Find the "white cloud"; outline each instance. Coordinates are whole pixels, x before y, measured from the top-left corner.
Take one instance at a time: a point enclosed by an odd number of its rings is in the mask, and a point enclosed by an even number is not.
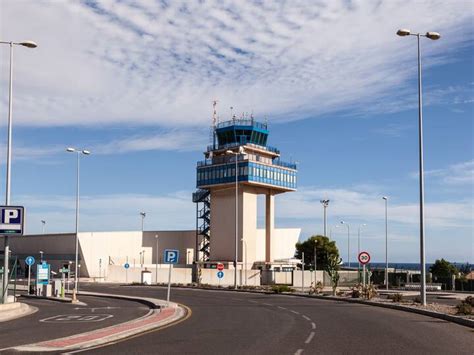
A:
[[[296,192],[283,195],[277,211],[279,217],[297,220],[309,220],[320,217],[323,213],[320,201],[322,198],[331,200],[328,208],[333,224],[343,220],[349,221],[354,220],[357,224],[366,221],[383,221],[385,217],[384,212],[384,203],[382,199],[383,193],[380,189],[376,188],[371,191],[359,189],[324,189],[313,187],[302,187]],[[473,208],[474,200],[467,198],[465,200],[455,202],[425,203],[425,210],[426,224],[435,227],[473,227],[474,213]],[[399,224],[414,225],[419,224],[419,208],[417,203],[403,203],[397,202],[397,198],[390,198],[388,203],[390,216],[390,220]]]
[[[471,189],[471,196],[474,191],[472,191],[474,187],[474,160],[453,164],[443,169],[439,169],[429,170],[424,173],[427,178],[432,178],[444,184],[453,186],[462,185],[470,185],[472,189]],[[412,173],[411,176],[418,179],[418,173]]]
[[[97,154],[113,154],[129,152],[158,150],[173,151],[189,151],[202,150],[208,142],[206,132],[202,130],[173,130],[171,131],[163,132],[152,135],[137,135],[115,140],[107,143],[94,146],[92,150]]]
[[[443,40],[423,43],[425,62],[432,65],[451,60],[445,53],[466,43],[472,38],[471,22],[473,17],[469,2],[421,1],[414,2],[398,1],[371,2],[363,1],[329,1],[314,3],[298,1],[272,3],[172,2],[168,5],[146,1],[23,1],[2,1],[1,30],[3,39],[33,39],[39,43],[38,49],[15,48],[15,120],[20,125],[80,125],[141,124],[170,127],[204,125],[210,116],[212,99],[219,98],[222,118],[227,117],[229,105],[240,111],[254,110],[257,116],[267,115],[274,120],[290,120],[345,109],[365,110],[369,102],[384,111],[388,108],[376,102],[406,91],[404,83],[416,73],[416,46],[414,40],[398,38],[394,33],[398,27],[439,30]],[[4,45],[1,52],[1,93],[7,89],[8,51]],[[0,100],[2,116],[6,109],[6,98],[4,94]]]

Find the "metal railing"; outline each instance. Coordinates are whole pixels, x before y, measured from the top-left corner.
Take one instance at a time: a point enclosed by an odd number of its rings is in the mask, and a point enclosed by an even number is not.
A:
[[[221,122],[216,125],[216,129],[223,128],[235,125],[253,126],[254,127],[261,129],[267,130],[267,124],[256,121],[253,119],[237,119],[237,118],[232,120]]]
[[[252,157],[248,156],[239,156],[237,160],[241,162],[244,161],[250,161],[262,163],[272,166],[271,165],[297,170],[297,164],[295,163],[281,161],[280,159],[276,159],[269,163],[267,162],[268,158],[264,158],[259,156]],[[229,163],[235,164],[235,156],[226,155],[221,157],[223,159],[217,159],[217,157],[213,159],[207,159],[197,162],[198,167],[208,166],[220,164],[231,164]]]
[[[242,146],[247,146],[272,152],[276,154],[280,154],[280,150],[276,148],[271,146],[257,145],[259,144],[249,143],[242,144],[240,143],[234,142],[232,143],[223,144],[216,146],[212,145],[208,145],[207,148],[207,152],[210,152],[219,149],[228,149],[237,147]]]

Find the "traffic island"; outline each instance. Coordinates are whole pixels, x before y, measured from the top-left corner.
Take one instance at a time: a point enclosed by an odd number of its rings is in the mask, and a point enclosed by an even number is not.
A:
[[[34,313],[39,310],[35,307],[31,306],[24,303],[16,302],[11,302],[13,303],[0,304],[0,322],[3,322],[12,320],[26,316]]]
[[[190,316],[191,312],[187,307],[179,305],[175,303],[170,303],[168,307],[164,307],[164,301],[156,299],[146,298],[132,297],[121,295],[111,295],[111,297],[132,300],[140,301],[150,307],[150,311],[146,315],[131,321],[126,322],[96,330],[78,334],[71,336],[24,345],[10,348],[9,350],[32,352],[39,352],[68,351],[93,348],[107,345],[112,342],[116,342],[142,333],[157,330],[161,327],[176,323],[185,319]],[[100,294],[91,292],[86,294],[97,296],[110,297],[110,295]]]

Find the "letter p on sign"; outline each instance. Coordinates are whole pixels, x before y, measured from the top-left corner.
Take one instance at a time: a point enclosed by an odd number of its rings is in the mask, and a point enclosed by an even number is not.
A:
[[[179,259],[179,250],[165,249],[164,252],[164,259],[165,263],[170,264],[177,264]]]

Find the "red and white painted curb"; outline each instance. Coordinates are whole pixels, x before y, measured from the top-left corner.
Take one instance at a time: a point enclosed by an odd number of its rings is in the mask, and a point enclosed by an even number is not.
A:
[[[92,331],[61,338],[39,342],[37,343],[18,346],[7,349],[12,350],[32,352],[40,352],[59,351],[84,349],[94,347],[130,337],[145,332],[156,329],[174,322],[185,317],[188,311],[185,308],[170,302],[170,307],[158,309],[151,309],[147,315],[134,320]],[[161,300],[156,300],[158,304]]]

